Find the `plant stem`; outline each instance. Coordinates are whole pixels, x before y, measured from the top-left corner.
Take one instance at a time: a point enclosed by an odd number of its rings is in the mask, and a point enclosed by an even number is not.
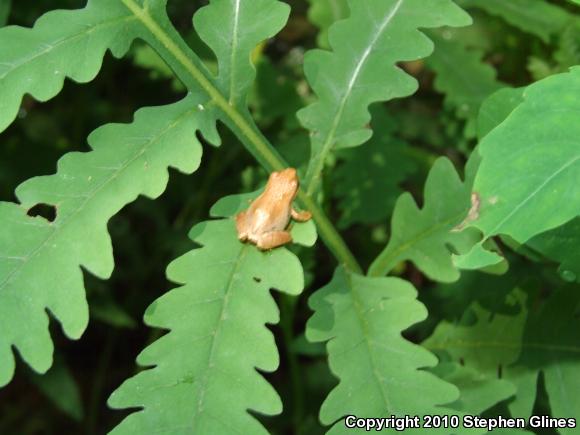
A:
[[[162,26],[150,15],[148,10],[144,9],[133,0],[122,0],[123,4],[142,22],[151,37],[146,39],[190,90],[195,94],[200,87],[220,111],[224,121],[238,137],[251,154],[270,172],[288,167],[288,165],[257,128],[252,118],[237,107],[230,104],[209,76],[209,73],[168,21],[166,25]],[[322,240],[337,259],[341,265],[354,272],[362,271],[356,259],[320,206],[308,195],[301,189],[297,197],[301,207],[311,212]]]

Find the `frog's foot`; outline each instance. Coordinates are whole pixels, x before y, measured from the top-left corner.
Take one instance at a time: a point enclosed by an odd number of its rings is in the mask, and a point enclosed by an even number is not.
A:
[[[248,240],[248,234],[246,228],[246,212],[244,211],[239,213],[236,216],[236,229],[238,234],[238,238],[240,241],[244,241]]]
[[[303,211],[299,212],[294,209],[291,209],[291,217],[295,220],[299,222],[305,222],[311,219],[312,218],[312,214],[311,213],[307,211]]]
[[[264,234],[257,239],[257,244],[258,249],[262,250],[266,250],[273,249],[288,243],[292,242],[292,238],[290,233],[286,231],[273,231]]]

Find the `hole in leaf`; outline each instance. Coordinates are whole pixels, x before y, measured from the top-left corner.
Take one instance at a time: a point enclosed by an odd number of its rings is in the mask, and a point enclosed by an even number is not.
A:
[[[449,243],[445,243],[445,246],[449,252],[456,255],[460,255],[460,254],[457,249],[453,245]]]
[[[52,222],[56,219],[57,211],[55,206],[46,204],[37,204],[28,210],[27,215],[33,217],[39,216],[45,218],[47,221]]]
[[[257,283],[261,283],[262,281],[262,279],[258,277],[253,277],[253,280]]]

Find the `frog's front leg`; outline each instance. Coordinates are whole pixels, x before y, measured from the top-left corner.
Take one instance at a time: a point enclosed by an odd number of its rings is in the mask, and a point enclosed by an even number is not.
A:
[[[242,211],[236,215],[236,228],[238,235],[238,239],[241,241],[246,241],[248,238],[248,234],[246,218],[246,211]]]
[[[258,249],[262,250],[266,250],[273,249],[288,243],[292,242],[292,237],[290,233],[286,231],[273,231],[262,234],[257,240],[257,244]]]
[[[299,212],[292,208],[291,211],[291,217],[295,220],[299,222],[305,222],[311,219],[312,215],[311,213],[307,211],[303,211]]]

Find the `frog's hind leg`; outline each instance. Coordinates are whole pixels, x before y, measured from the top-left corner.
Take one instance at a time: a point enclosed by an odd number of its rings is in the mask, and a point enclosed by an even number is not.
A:
[[[244,241],[248,240],[248,235],[246,227],[246,211],[242,211],[236,215],[236,229],[238,234],[238,238],[240,241]]]
[[[266,250],[273,249],[288,243],[292,242],[292,237],[290,233],[286,231],[273,231],[264,234],[258,239],[257,244],[258,249],[262,250]]]
[[[305,222],[311,219],[312,216],[310,212],[306,211],[303,211],[299,212],[294,209],[291,209],[291,217],[295,220],[299,222]]]

